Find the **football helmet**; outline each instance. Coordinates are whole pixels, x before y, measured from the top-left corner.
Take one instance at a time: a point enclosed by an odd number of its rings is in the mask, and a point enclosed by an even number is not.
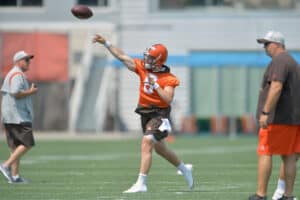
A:
[[[168,51],[166,47],[164,45],[160,44],[153,44],[149,49],[148,47],[144,53],[144,56],[145,68],[151,70],[156,69],[154,68],[159,68],[166,62],[168,55]]]

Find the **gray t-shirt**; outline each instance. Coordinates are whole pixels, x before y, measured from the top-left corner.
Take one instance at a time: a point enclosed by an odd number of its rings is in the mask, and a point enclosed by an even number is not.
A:
[[[268,66],[264,74],[264,75],[260,91],[257,109],[257,120],[259,117],[265,104],[266,99],[269,92],[271,81],[280,81],[283,85],[282,91],[276,106],[274,110],[270,114],[268,119],[268,123],[275,124],[300,125],[300,69],[297,63],[287,52],[283,52],[275,57],[273,57],[271,62]]]
[[[17,99],[12,95],[22,91],[29,89],[29,85],[25,75],[20,68],[15,66],[8,73],[5,78],[1,89],[2,97],[2,103],[1,107],[2,117],[2,122],[9,124],[19,124],[23,122],[32,122],[33,116],[32,101],[30,96],[25,97]]]

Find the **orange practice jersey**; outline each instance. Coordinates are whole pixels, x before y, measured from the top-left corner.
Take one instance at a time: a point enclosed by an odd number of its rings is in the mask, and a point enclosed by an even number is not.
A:
[[[169,72],[151,72],[146,70],[143,60],[138,59],[134,59],[136,66],[135,72],[139,75],[140,79],[140,82],[139,105],[145,107],[156,106],[162,108],[168,107],[170,105],[169,104],[162,100],[155,89],[149,83],[149,81],[148,76],[154,79],[159,84],[161,88],[165,88],[167,86],[175,87],[179,85],[179,80],[174,75]]]

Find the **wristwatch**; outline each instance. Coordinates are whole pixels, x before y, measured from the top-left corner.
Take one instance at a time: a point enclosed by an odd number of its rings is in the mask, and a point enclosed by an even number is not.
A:
[[[269,115],[271,113],[263,111],[262,112],[261,111],[262,115]]]

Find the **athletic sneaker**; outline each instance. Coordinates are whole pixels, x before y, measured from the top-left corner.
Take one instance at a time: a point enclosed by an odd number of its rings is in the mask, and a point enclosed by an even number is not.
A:
[[[248,198],[248,200],[267,200],[267,197],[266,196],[264,197],[259,196],[256,194],[253,195]]]
[[[143,184],[143,185],[138,184],[134,184],[133,186],[132,184],[132,187],[122,193],[132,193],[143,192],[147,192],[147,186]]]
[[[192,174],[192,168],[188,169],[190,168],[186,168],[186,170],[187,171],[183,172],[184,178],[185,176],[186,182],[187,182],[190,189],[193,189],[194,185],[194,182]]]
[[[1,172],[8,181],[12,181],[12,178],[10,170],[8,167],[3,166],[3,164],[0,165],[0,170]]]
[[[279,200],[283,195],[284,194],[284,190],[280,188],[277,188],[274,193],[272,197],[272,200]]]
[[[185,164],[185,167],[188,169],[192,170],[193,166],[192,164]],[[179,175],[183,175],[183,173],[179,170],[177,170],[177,174]]]
[[[20,177],[14,178],[12,176],[12,181],[8,181],[9,184],[27,184],[30,182],[28,180],[24,179],[25,178],[18,176]]]

